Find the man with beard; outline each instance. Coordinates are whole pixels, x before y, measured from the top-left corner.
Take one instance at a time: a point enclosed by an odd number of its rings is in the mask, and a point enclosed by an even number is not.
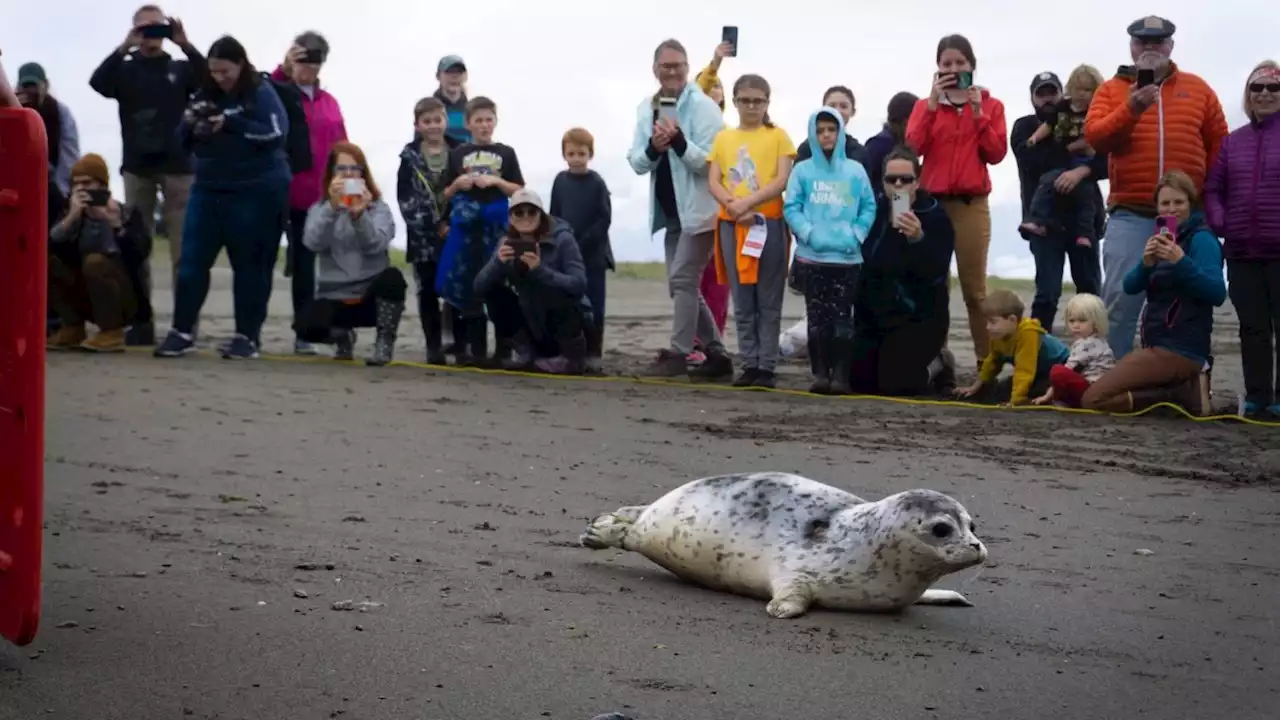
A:
[[[1066,170],[1055,183],[1054,189],[1061,195],[1068,195],[1081,181],[1092,180],[1096,199],[1098,232],[1100,237],[1105,226],[1102,197],[1096,182],[1106,178],[1107,155],[1099,152],[1086,164],[1071,169],[1071,156],[1061,144],[1050,142],[1028,145],[1028,141],[1042,123],[1055,115],[1055,106],[1062,100],[1063,86],[1056,73],[1046,71],[1036,75],[1031,82],[1031,97],[1034,113],[1017,119],[1011,131],[1010,145],[1018,166],[1022,206],[1022,217],[1026,217],[1039,180],[1044,173],[1057,169]],[[1072,278],[1077,293],[1098,294],[1101,279],[1097,246],[1083,247],[1076,244],[1074,235],[1054,226],[1045,236],[1032,235],[1028,239],[1036,267],[1035,294],[1031,308],[1031,316],[1039,321],[1046,332],[1051,332],[1061,295],[1064,264],[1070,263]]]

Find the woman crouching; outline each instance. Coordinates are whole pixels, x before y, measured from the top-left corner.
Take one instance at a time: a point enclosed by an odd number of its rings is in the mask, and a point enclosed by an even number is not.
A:
[[[402,273],[390,265],[389,248],[395,233],[395,223],[391,209],[383,199],[360,148],[352,143],[341,142],[334,145],[329,154],[324,179],[327,196],[308,211],[302,244],[317,255],[317,296],[302,314],[295,329],[303,342],[335,345],[335,359],[352,360],[356,337],[355,328],[375,327],[377,335],[367,365],[385,365],[392,361],[398,327],[404,307],[407,285]]]
[[[510,197],[509,226],[495,253],[476,276],[474,293],[483,299],[499,342],[508,341],[513,350],[512,359],[502,362],[505,369],[533,369],[552,374],[579,374],[583,372],[586,354],[584,299],[586,273],[580,250],[568,224],[548,216],[539,194],[523,188]]]

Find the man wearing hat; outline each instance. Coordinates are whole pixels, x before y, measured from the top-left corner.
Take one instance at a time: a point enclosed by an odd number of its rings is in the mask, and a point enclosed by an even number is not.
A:
[[[1133,65],[1123,66],[1097,90],[1087,115],[1084,132],[1087,143],[1099,153],[1109,153],[1110,192],[1107,203],[1110,214],[1102,243],[1103,297],[1109,310],[1109,342],[1118,360],[1133,349],[1135,334],[1146,294],[1128,295],[1123,290],[1123,276],[1141,261],[1146,241],[1155,234],[1155,188],[1161,176],[1175,169],[1187,173],[1201,191],[1208,171],[1229,129],[1217,93],[1200,77],[1179,68],[1170,58],[1174,45],[1175,25],[1167,19],[1150,15],[1128,25]]]
[[[447,113],[446,137],[458,144],[471,142],[471,134],[465,124],[465,107],[467,103],[466,86],[468,78],[466,64],[459,55],[451,54],[441,58],[438,63],[436,75],[439,85],[434,96],[445,104]]]
[[[1018,167],[1022,205],[1022,217],[1026,217],[1040,178],[1043,174],[1052,170],[1065,170],[1059,183],[1063,193],[1068,193],[1086,179],[1094,179],[1093,192],[1096,196],[1099,232],[1105,223],[1101,193],[1095,182],[1106,177],[1107,155],[1097,153],[1087,164],[1071,169],[1071,155],[1060,143],[1046,142],[1028,146],[1028,140],[1042,123],[1055,117],[1057,104],[1063,99],[1063,85],[1058,75],[1048,70],[1035,75],[1029,86],[1034,113],[1017,119],[1012,128],[1010,142]],[[1085,247],[1076,245],[1074,236],[1067,237],[1058,228],[1051,228],[1046,236],[1031,235],[1028,240],[1036,266],[1035,293],[1030,313],[1050,333],[1062,292],[1062,282],[1065,265],[1070,262],[1072,280],[1078,293],[1098,294],[1101,279],[1097,245]]]
[[[49,93],[49,83],[44,68],[36,62],[23,64],[18,70],[18,85],[17,96],[23,106],[36,110],[44,122],[48,143],[50,177],[62,197],[66,197],[70,189],[72,167],[79,157],[78,129],[69,107],[59,101]]]
[[[121,207],[109,194],[110,175],[105,160],[98,154],[88,154],[76,162],[71,170],[72,182],[68,211],[49,232],[49,306],[57,315],[62,326],[48,338],[47,345],[50,350],[82,349],[96,352],[119,352],[125,350],[125,327],[132,322],[151,320],[151,308],[146,299],[139,270],[149,250],[150,238],[140,213],[135,209]],[[86,336],[86,321],[95,324],[100,332],[92,337]]]

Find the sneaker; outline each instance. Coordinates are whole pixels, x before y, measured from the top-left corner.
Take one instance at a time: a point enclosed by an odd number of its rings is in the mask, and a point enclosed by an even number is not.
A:
[[[221,356],[225,359],[237,360],[244,359],[256,359],[260,357],[259,351],[256,345],[247,337],[243,335],[238,334],[233,336],[228,344],[222,351]]]
[[[340,361],[350,361],[354,359],[354,349],[357,339],[356,331],[352,329],[344,330],[335,330],[334,352],[333,359]]]
[[[706,360],[698,367],[689,371],[689,378],[696,382],[714,382],[728,380],[733,377],[733,362],[724,351],[722,347],[714,347],[708,348]]]
[[[435,351],[428,350],[426,354],[426,364],[431,365],[444,366],[448,366],[448,358],[445,352],[439,350]]]
[[[689,371],[687,358],[667,350],[660,351],[654,362],[644,371],[644,375],[650,377],[672,378],[686,375]]]
[[[175,329],[171,329],[159,346],[158,345],[152,354],[156,357],[176,358],[192,353],[198,349],[192,336],[180,332]]]
[[[1241,396],[1238,412],[1239,416],[1243,418],[1256,419],[1259,414],[1259,407],[1257,403],[1245,400]]]
[[[91,338],[84,341],[79,347],[90,352],[111,353],[124,352],[126,348],[125,332],[123,327],[115,330],[101,331]]]
[[[1264,415],[1261,419],[1272,422],[1280,421],[1280,402],[1266,407],[1265,411],[1269,417]]]
[[[589,356],[585,361],[585,373],[593,375],[603,375],[603,362],[601,357]]]
[[[79,348],[86,339],[86,332],[83,324],[78,325],[62,325],[46,339],[46,349],[52,351],[65,351]]]
[[[698,366],[705,362],[707,357],[705,353],[699,350],[695,350],[686,356],[686,362],[688,366]]]
[[[770,389],[776,388],[777,380],[776,373],[772,371],[762,370],[757,370],[755,377],[750,386],[754,388]]]
[[[578,364],[574,362],[569,358],[562,355],[548,358],[539,358],[534,361],[534,366],[536,370],[543,373],[561,375],[580,374],[581,368]]]
[[[314,356],[318,355],[318,352],[312,343],[296,339],[294,342],[294,347],[293,351],[295,355],[302,356]]]
[[[125,334],[125,342],[127,346],[152,346],[156,344],[154,322],[146,322],[137,324],[128,328]]]
[[[738,376],[732,383],[732,387],[744,388],[753,386],[757,379],[759,370],[753,368],[744,368]]]

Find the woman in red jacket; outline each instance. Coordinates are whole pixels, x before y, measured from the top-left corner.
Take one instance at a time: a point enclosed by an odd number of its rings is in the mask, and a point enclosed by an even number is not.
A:
[[[929,97],[917,102],[909,119],[906,135],[907,142],[924,160],[920,186],[940,201],[955,230],[955,257],[962,295],[966,305],[978,363],[987,355],[988,339],[981,308],[986,292],[986,268],[991,226],[988,198],[992,188],[988,167],[1003,161],[1008,149],[1004,106],[985,89],[972,83],[976,61],[970,41],[962,35],[949,35],[940,40],[936,53],[937,70]]]

